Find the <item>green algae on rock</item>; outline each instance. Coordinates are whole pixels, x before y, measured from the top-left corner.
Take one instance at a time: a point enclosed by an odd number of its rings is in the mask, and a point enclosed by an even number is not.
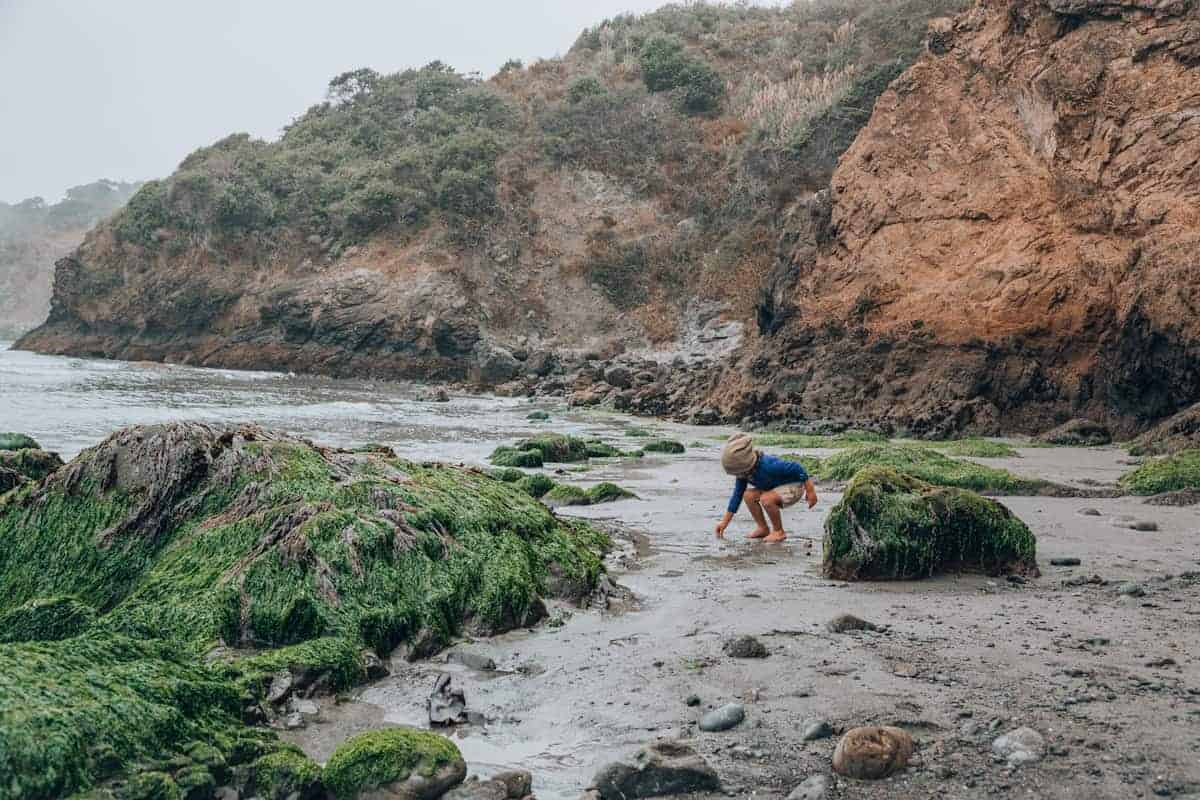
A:
[[[645,444],[642,449],[646,452],[650,453],[673,454],[683,454],[686,450],[685,446],[680,442],[671,440],[655,440]]]
[[[519,450],[513,447],[503,446],[496,448],[488,460],[496,466],[506,468],[538,468],[543,466],[544,460],[541,451],[532,449]]]
[[[264,800],[285,800],[296,797],[315,800],[325,795],[321,768],[296,747],[286,746],[274,752],[261,757],[254,762],[254,795]]]
[[[247,703],[256,705],[279,670],[306,675],[335,691],[366,678],[365,646],[384,654],[405,640],[418,640],[427,653],[465,627],[484,634],[506,630],[544,615],[542,597],[566,575],[579,584],[595,586],[607,537],[579,521],[560,520],[527,493],[476,470],[410,463],[379,452],[347,452],[269,433],[256,427],[178,423],[121,430],[46,479],[0,498],[0,614],[9,623],[0,633],[27,639],[25,627],[53,626],[39,616],[47,599],[68,596],[97,612],[94,622],[69,641],[0,644],[0,774],[18,776],[15,783],[0,782],[0,799],[57,797],[87,790],[111,778],[91,751],[104,750],[119,774],[177,754],[189,741],[211,742],[227,762],[243,764],[279,749],[271,733],[247,756],[242,715]],[[260,649],[251,658],[228,653],[207,663],[201,657],[219,643]],[[208,785],[197,773],[186,779]],[[60,599],[52,607],[73,608]]]
[[[1044,480],[1020,478],[1005,470],[951,458],[928,447],[892,444],[862,444],[832,455],[821,462],[819,477],[843,481],[851,479],[860,469],[870,465],[890,467],[935,485],[960,488],[978,492],[1014,495],[1037,495],[1066,493],[1066,489]]]
[[[546,421],[550,419],[550,414],[545,411],[533,411],[527,415],[526,419],[530,421]]]
[[[963,571],[993,575],[1006,573],[1037,574],[1036,539],[1026,525],[1001,504],[964,489],[936,486],[889,467],[869,466],[857,473],[826,521],[822,570],[827,577],[845,580],[882,580],[927,578],[937,573]]]
[[[555,484],[543,497],[544,502],[551,506],[580,506],[593,505],[623,499],[637,497],[632,493],[611,482],[602,482],[587,489],[574,485],[566,484]]]
[[[71,597],[36,598],[0,614],[0,643],[32,641],[56,641],[78,635],[88,628],[95,620],[95,609]]]
[[[361,793],[399,783],[408,783],[415,796],[437,797],[466,778],[466,766],[458,749],[449,739],[429,732],[407,727],[396,727],[364,733],[353,737],[340,745],[329,759],[324,769],[323,784],[337,800],[356,800]],[[429,793],[415,793],[419,786],[428,787]]]
[[[1121,477],[1120,484],[1135,495],[1154,495],[1167,492],[1200,489],[1200,448],[1181,451],[1171,455],[1146,461],[1135,469]]]
[[[57,454],[38,449],[12,449],[6,450],[0,449],[0,469],[10,470],[29,480],[40,480],[63,466],[63,462]]]

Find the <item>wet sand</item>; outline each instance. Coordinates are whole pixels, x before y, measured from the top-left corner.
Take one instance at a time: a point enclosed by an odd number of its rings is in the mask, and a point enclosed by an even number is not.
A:
[[[1200,573],[1200,516],[1200,509],[1144,506],[1140,499],[1000,498],[1036,532],[1043,575],[1022,584],[979,576],[951,576],[920,582],[850,584],[825,580],[818,574],[823,520],[839,495],[824,485],[816,511],[788,510],[789,543],[774,546],[745,542],[749,516],[741,513],[723,542],[711,532],[732,488],[715,461],[720,430],[554,410],[553,430],[596,433],[626,448],[639,441],[618,435],[626,424],[649,426],[690,445],[687,454],[612,462],[560,478],[583,484],[612,479],[636,492],[640,499],[560,511],[594,518],[618,531],[623,545],[610,559],[610,575],[637,597],[632,610],[552,608],[555,624],[460,645],[496,660],[498,672],[479,672],[438,658],[420,663],[393,662],[394,675],[358,691],[348,703],[323,703],[322,721],[287,735],[320,760],[352,732],[391,723],[424,725],[426,699],[438,674],[449,670],[466,691],[468,707],[488,720],[451,732],[473,771],[484,775],[510,766],[532,770],[539,798],[577,798],[598,768],[661,736],[687,737],[720,773],[731,796],[784,797],[809,773],[827,772],[836,738],[802,742],[805,721],[825,718],[838,730],[869,723],[902,724],[920,743],[916,765],[881,782],[839,781],[832,796],[852,798],[973,797],[1104,798],[1179,796],[1200,792]],[[980,460],[1027,475],[1086,486],[1111,482],[1130,467],[1121,449],[1021,448],[1021,458]],[[1042,762],[1013,769],[991,755],[993,738],[1022,725],[1039,730],[1051,751]],[[731,701],[746,704],[747,720],[731,732],[700,733],[695,724],[702,712]],[[723,641],[741,633],[759,636],[771,652],[765,660],[739,660],[722,654]],[[881,633],[830,634],[824,624],[838,613],[852,613],[889,628]],[[441,450],[447,460],[480,461],[490,447],[449,442]],[[1158,532],[1133,532],[1123,518],[1157,522]],[[1126,581],[1138,581],[1144,596],[1117,593]],[[1079,567],[1051,567],[1058,557],[1079,557]],[[1068,580],[1093,575],[1108,582],[1065,585]],[[691,693],[703,699],[696,709],[684,704]]]

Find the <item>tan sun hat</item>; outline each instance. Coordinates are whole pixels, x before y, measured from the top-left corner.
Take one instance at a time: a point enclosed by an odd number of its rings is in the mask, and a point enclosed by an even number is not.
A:
[[[739,433],[730,437],[723,448],[721,456],[722,467],[727,474],[738,476],[748,474],[753,470],[757,459],[757,454],[753,446],[753,440],[748,434]]]

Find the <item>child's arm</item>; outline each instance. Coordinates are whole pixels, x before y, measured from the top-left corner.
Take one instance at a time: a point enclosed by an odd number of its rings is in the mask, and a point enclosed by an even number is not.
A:
[[[723,538],[726,529],[733,518],[742,501],[745,492],[749,482],[743,478],[738,478],[735,483],[734,491],[727,506],[727,509],[721,520],[716,527],[716,537]]]
[[[817,504],[818,499],[813,481],[809,478],[805,480],[804,485],[807,506],[810,510]]]

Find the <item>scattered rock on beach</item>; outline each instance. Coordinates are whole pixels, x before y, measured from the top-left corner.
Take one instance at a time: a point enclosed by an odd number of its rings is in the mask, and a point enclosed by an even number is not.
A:
[[[840,614],[829,621],[826,626],[829,631],[833,633],[844,633],[850,631],[876,631],[880,630],[879,626],[871,622],[862,619],[850,614]]]
[[[1098,509],[1090,507],[1085,507],[1087,508],[1080,509],[1078,513],[1084,516],[1101,516],[1101,513]]]
[[[1043,443],[1066,446],[1096,446],[1109,444],[1112,440],[1111,433],[1105,425],[1086,419],[1073,419],[1038,436],[1037,440]]]
[[[1117,589],[1117,594],[1125,596],[1136,597],[1141,597],[1145,595],[1145,589],[1139,584],[1135,582],[1127,582],[1120,585]]]
[[[594,795],[604,800],[631,800],[638,798],[716,791],[720,791],[721,785],[717,774],[708,763],[689,746],[679,741],[665,740],[654,743],[640,751],[630,763],[613,763],[601,769],[593,780]]]
[[[443,796],[444,800],[520,800],[530,795],[532,790],[532,774],[523,770],[513,770],[499,773],[486,780],[472,779],[453,789]]]
[[[1143,520],[1134,520],[1124,524],[1123,526],[1135,531],[1144,532],[1152,532],[1156,531],[1160,528],[1157,523],[1153,521]]]
[[[735,658],[766,658],[769,654],[767,649],[756,637],[748,635],[742,635],[726,642],[723,649],[726,654]]]
[[[856,727],[847,732],[838,743],[833,758],[833,769],[841,775],[857,779],[880,779],[906,767],[914,751],[914,743],[910,735],[900,728],[889,726]]]
[[[685,704],[689,707],[696,707],[700,705],[702,701],[698,694],[690,694],[685,700]]]
[[[1149,505],[1185,507],[1200,504],[1200,490],[1194,489],[1184,489],[1157,494],[1147,498],[1144,503]]]
[[[1021,727],[1003,735],[994,740],[992,747],[993,753],[1007,760],[1009,764],[1015,766],[1040,760],[1045,754],[1045,745],[1043,737],[1036,731],[1028,727]]]
[[[787,796],[787,800],[822,800],[828,796],[831,782],[828,776],[821,774],[817,774],[809,777],[798,786]]]
[[[452,685],[452,677],[448,674],[442,674],[437,681],[433,692],[428,700],[428,714],[430,723],[435,726],[441,726],[461,724],[468,722],[469,718],[467,713],[465,695],[462,689]]]
[[[740,724],[745,718],[745,708],[741,704],[731,703],[704,714],[699,721],[699,729],[706,732],[719,732],[728,730]]]
[[[827,721],[823,719],[816,719],[810,721],[805,724],[802,734],[802,741],[813,741],[828,738],[834,734],[834,730],[831,724]]]
[[[472,651],[458,649],[451,652],[447,657],[449,662],[459,664],[478,671],[495,671],[497,667],[495,661],[491,657]]]
[[[1077,566],[1081,565],[1081,559],[1073,557],[1063,557],[1061,558],[1054,558],[1049,561],[1052,566]]]

